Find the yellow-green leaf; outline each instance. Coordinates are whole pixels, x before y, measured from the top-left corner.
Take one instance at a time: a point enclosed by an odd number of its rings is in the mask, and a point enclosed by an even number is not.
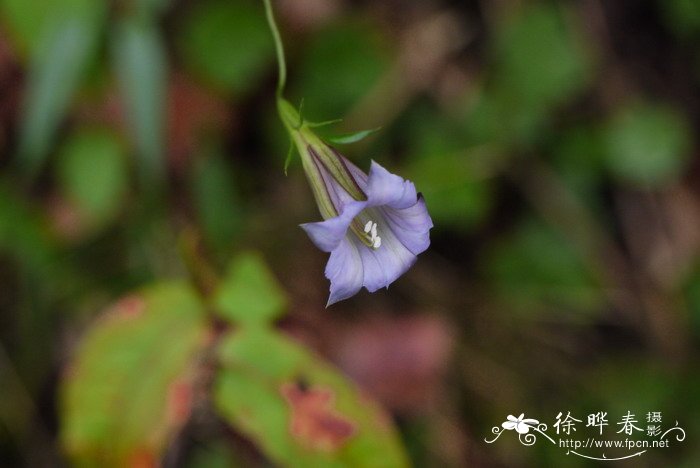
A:
[[[214,400],[219,411],[229,423],[252,440],[274,462],[284,466],[307,467],[348,467],[402,467],[408,465],[407,458],[391,421],[378,405],[360,392],[351,382],[329,364],[277,332],[266,328],[244,328],[223,338],[219,350],[219,356],[223,364],[214,387]]]
[[[235,323],[240,324],[267,323],[280,316],[286,306],[287,298],[261,256],[254,252],[246,252],[241,254],[233,260],[215,295],[215,304],[219,313]]]
[[[120,301],[100,318],[85,337],[67,371],[62,390],[61,412],[62,424],[62,444],[77,466],[132,466],[139,463],[147,465],[156,464],[169,438],[188,418],[193,382],[194,362],[207,337],[202,304],[188,285],[172,283],[155,286]]]

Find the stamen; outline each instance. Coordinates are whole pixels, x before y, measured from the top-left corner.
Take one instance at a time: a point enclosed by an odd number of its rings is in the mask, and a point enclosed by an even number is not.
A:
[[[355,232],[362,241],[369,247],[376,250],[380,247],[382,242],[381,238],[378,234],[378,224],[372,220],[368,220],[364,225],[360,223],[360,219],[356,219],[352,225]]]

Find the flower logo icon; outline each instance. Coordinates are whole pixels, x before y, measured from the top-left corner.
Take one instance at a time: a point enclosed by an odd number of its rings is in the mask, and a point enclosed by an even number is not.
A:
[[[535,419],[524,419],[524,413],[521,413],[517,418],[512,415],[507,415],[507,421],[502,423],[502,427],[507,430],[511,430],[515,429],[519,434],[527,434],[531,427],[536,427],[539,423],[539,421]]]

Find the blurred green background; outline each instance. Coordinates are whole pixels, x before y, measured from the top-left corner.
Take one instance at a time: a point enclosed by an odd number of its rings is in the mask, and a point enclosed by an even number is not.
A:
[[[314,122],[343,117],[337,132],[382,127],[367,140],[339,149],[364,169],[372,159],[413,181],[424,195],[435,224],[431,247],[411,270],[388,290],[358,296],[326,309],[325,254],[316,250],[297,225],[320,218],[296,157],[286,178],[282,167],[289,143],[274,109],[276,64],[261,0],[0,0],[0,466],[402,466],[409,462],[416,466],[594,466],[542,441],[525,448],[509,433],[490,446],[483,441],[510,414],[536,418],[551,426],[560,410],[582,419],[591,412],[608,411],[612,430],[625,412],[663,411],[665,428],[677,421],[687,432],[687,440],[611,466],[700,466],[700,162],[696,135],[700,124],[700,2],[693,0],[603,1],[273,0],[288,53],[288,97]]]

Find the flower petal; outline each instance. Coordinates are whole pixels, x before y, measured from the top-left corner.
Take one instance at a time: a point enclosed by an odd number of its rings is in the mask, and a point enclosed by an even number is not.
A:
[[[502,423],[502,427],[507,430],[511,430],[515,428],[516,427],[516,423],[511,421],[507,421],[507,422]]]
[[[348,170],[352,175],[359,186],[365,193],[367,192],[368,182],[368,177],[366,173],[360,169],[353,163],[349,160],[336,152],[342,160]]]
[[[402,209],[411,207],[417,202],[417,193],[413,183],[405,180],[399,176],[391,173],[376,162],[372,161],[369,175],[367,191],[370,206],[376,206],[387,205],[395,209]]]
[[[358,249],[353,244],[348,237],[344,237],[338,246],[331,254],[325,270],[326,277],[331,281],[330,294],[327,306],[348,298],[357,293],[362,287],[364,274],[363,265]]]
[[[381,208],[385,218],[394,234],[403,245],[415,255],[419,254],[426,250],[430,244],[430,237],[429,232],[433,225],[432,219],[429,215],[423,198],[419,195],[418,200],[413,206],[403,209],[394,209],[387,206]]]
[[[386,278],[386,284],[383,286],[387,287],[408,270],[415,262],[417,258],[414,254],[403,245],[390,229],[385,228],[381,231],[380,235],[382,239],[381,247],[375,250],[371,250],[370,248],[363,245],[364,248],[371,251],[378,261],[382,268]]]
[[[348,203],[343,207],[343,211],[339,216],[319,222],[301,224],[300,227],[305,230],[308,235],[317,247],[323,251],[328,252],[334,251],[339,245],[344,238],[347,230],[354,217],[361,212],[368,202],[365,201],[353,201]]]
[[[374,292],[384,287],[388,286],[388,281],[383,267],[376,255],[374,250],[366,246],[354,236],[352,236],[352,241],[355,245],[361,257],[364,275],[362,285],[370,292]]]
[[[516,418],[516,417],[512,415],[508,415],[507,418],[508,421],[518,422],[518,418]]]

